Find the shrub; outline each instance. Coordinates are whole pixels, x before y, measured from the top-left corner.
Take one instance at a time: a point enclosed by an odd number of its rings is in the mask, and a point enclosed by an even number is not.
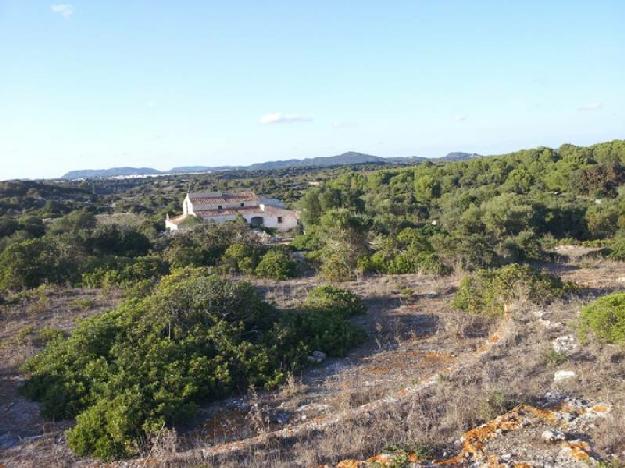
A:
[[[365,340],[366,335],[364,331],[345,320],[343,314],[335,309],[312,309],[295,315],[295,320],[291,321],[290,326],[292,330],[296,331],[296,335],[301,342],[307,343],[309,351],[319,350],[324,352],[328,355],[337,357],[344,356],[351,348]]]
[[[360,258],[356,259],[353,263],[350,259],[348,255],[343,255],[342,251],[330,252],[319,251],[317,258],[321,263],[319,270],[319,272],[324,279],[330,281],[341,282],[350,280],[354,278],[355,268],[359,263]]]
[[[600,341],[608,343],[625,344],[625,293],[615,293],[600,298],[588,305],[582,308],[580,319],[579,331],[582,338],[586,338],[590,332]]]
[[[243,243],[234,243],[227,248],[221,260],[223,270],[227,272],[253,274],[259,259],[260,253],[258,247],[251,244]]]
[[[350,317],[356,315],[362,314],[366,312],[366,308],[358,296],[349,291],[328,285],[324,285],[315,288],[310,291],[306,299],[305,304],[308,308],[316,310],[333,311],[344,317]]]
[[[255,269],[255,274],[260,277],[269,278],[277,280],[284,280],[295,275],[295,264],[287,253],[280,249],[270,249],[261,259]]]
[[[90,249],[95,255],[115,255],[133,257],[146,255],[151,247],[151,243],[149,239],[136,228],[129,226],[122,226],[114,224],[100,225],[92,232],[87,242]]]
[[[22,389],[26,395],[41,402],[43,416],[50,418],[76,418],[76,425],[66,433],[69,445],[78,455],[92,455],[104,460],[134,455],[140,450],[140,441],[167,425],[190,418],[200,401],[211,401],[252,386],[272,387],[282,381],[289,372],[306,364],[309,353],[317,349],[332,355],[340,355],[363,338],[363,333],[352,325],[335,309],[317,309],[298,312],[281,312],[261,300],[257,292],[249,283],[232,281],[215,276],[205,276],[205,270],[186,268],[168,275],[145,297],[129,299],[113,310],[82,321],[68,338],[54,338],[43,352],[30,359],[24,367],[31,375]]]
[[[573,290],[574,286],[569,283],[563,283],[559,278],[552,275],[542,273],[526,265],[511,264],[495,270],[479,270],[463,279],[453,300],[454,307],[470,313],[481,313],[489,315],[498,315],[503,313],[505,304],[511,301],[524,298],[535,303],[548,303],[558,298],[562,298]]]
[[[18,290],[36,287],[46,282],[55,283],[60,283],[73,277],[76,269],[70,258],[61,251],[53,241],[43,238],[36,238],[10,244],[0,255],[0,289]]]
[[[132,287],[136,284],[148,280],[153,281],[159,278],[168,272],[168,265],[158,257],[154,256],[142,256],[132,259],[121,257],[115,257],[106,262],[99,261],[100,265],[92,268],[82,275],[82,283],[84,287],[96,288],[100,287],[104,288],[114,286],[127,288]]]
[[[608,257],[614,260],[619,261],[625,261],[625,237],[616,237],[609,243],[608,248]]]

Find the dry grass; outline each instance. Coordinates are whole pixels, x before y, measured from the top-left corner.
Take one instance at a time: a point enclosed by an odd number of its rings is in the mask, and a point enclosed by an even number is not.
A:
[[[500,334],[496,343],[489,343],[489,336],[498,324],[494,320],[457,313],[448,308],[458,278],[437,278],[414,275],[382,276],[341,285],[364,297],[369,309],[367,316],[358,319],[371,336],[368,342],[344,360],[329,360],[322,366],[300,375],[291,375],[280,391],[253,393],[242,399],[248,406],[236,407],[227,402],[201,409],[202,422],[193,429],[164,434],[152,441],[152,448],[143,459],[131,461],[126,465],[198,466],[305,467],[323,464],[331,465],[348,458],[364,459],[390,446],[401,447],[434,457],[450,456],[456,452],[460,436],[468,429],[484,422],[520,403],[534,404],[549,391],[610,403],[614,409],[587,434],[596,450],[607,460],[612,454],[621,455],[625,443],[625,349],[590,342],[571,354],[554,359],[550,354],[552,340],[560,336],[575,334],[578,314],[582,305],[598,294],[625,287],[625,264],[593,260],[582,268],[578,265],[558,266],[563,279],[577,281],[586,289],[584,298],[539,307],[529,304],[519,304],[511,311],[505,334]],[[292,307],[304,298],[308,289],[318,284],[316,279],[299,279],[281,283],[257,281],[267,298],[281,307]],[[557,384],[552,379],[558,369],[574,370],[577,378]],[[402,389],[427,381],[434,373],[440,376],[433,384],[417,388],[415,392],[402,394]],[[279,410],[291,416],[287,424],[276,423],[272,418]],[[16,330],[28,324],[10,325]],[[42,441],[41,450],[51,450]],[[285,427],[292,432],[275,432]],[[481,354],[487,343],[493,345]],[[31,332],[23,331],[26,341]],[[24,448],[33,451],[36,444]],[[311,420],[321,423],[308,425]],[[345,417],[332,418],[339,413]]]

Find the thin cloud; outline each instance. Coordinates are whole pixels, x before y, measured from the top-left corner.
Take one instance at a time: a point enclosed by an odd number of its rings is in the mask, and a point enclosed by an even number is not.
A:
[[[331,124],[333,128],[338,129],[344,129],[353,128],[357,126],[357,124],[353,122],[347,121],[336,121]]]
[[[285,114],[278,112],[270,113],[264,115],[259,119],[259,123],[264,125],[293,123],[308,122],[312,121],[312,118],[307,116],[296,114]]]
[[[51,11],[62,16],[67,19],[71,17],[73,15],[74,11],[73,5],[69,4],[52,4],[50,7]]]
[[[467,120],[468,118],[468,116],[463,114],[459,114],[454,116],[454,120],[458,122],[463,122]]]
[[[604,107],[602,102],[593,102],[588,104],[581,106],[577,108],[578,111],[583,112],[600,110]]]

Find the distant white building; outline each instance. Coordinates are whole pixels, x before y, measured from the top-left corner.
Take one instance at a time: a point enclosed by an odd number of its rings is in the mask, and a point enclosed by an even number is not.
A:
[[[296,227],[298,223],[298,215],[296,211],[285,209],[283,204],[280,200],[260,197],[250,191],[242,192],[188,192],[183,202],[183,214],[175,218],[166,217],[165,224],[166,228],[172,231],[176,231],[181,223],[191,216],[207,221],[213,221],[218,223],[235,220],[239,214],[252,226],[274,228],[280,231],[287,231]]]

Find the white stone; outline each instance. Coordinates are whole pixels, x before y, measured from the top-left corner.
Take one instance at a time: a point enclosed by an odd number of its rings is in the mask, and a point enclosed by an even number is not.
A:
[[[558,430],[546,430],[542,432],[541,438],[544,440],[548,442],[555,442],[565,440],[565,434]]]
[[[561,328],[562,324],[560,323],[545,319],[539,319],[539,324],[543,327],[548,330],[556,330]]]
[[[552,346],[554,351],[559,353],[568,354],[574,353],[578,347],[577,343],[575,339],[572,335],[564,335],[566,336],[561,336],[557,338],[552,342]]]
[[[558,382],[570,379],[576,377],[576,373],[574,371],[568,370],[559,370],[554,373],[554,382]]]

